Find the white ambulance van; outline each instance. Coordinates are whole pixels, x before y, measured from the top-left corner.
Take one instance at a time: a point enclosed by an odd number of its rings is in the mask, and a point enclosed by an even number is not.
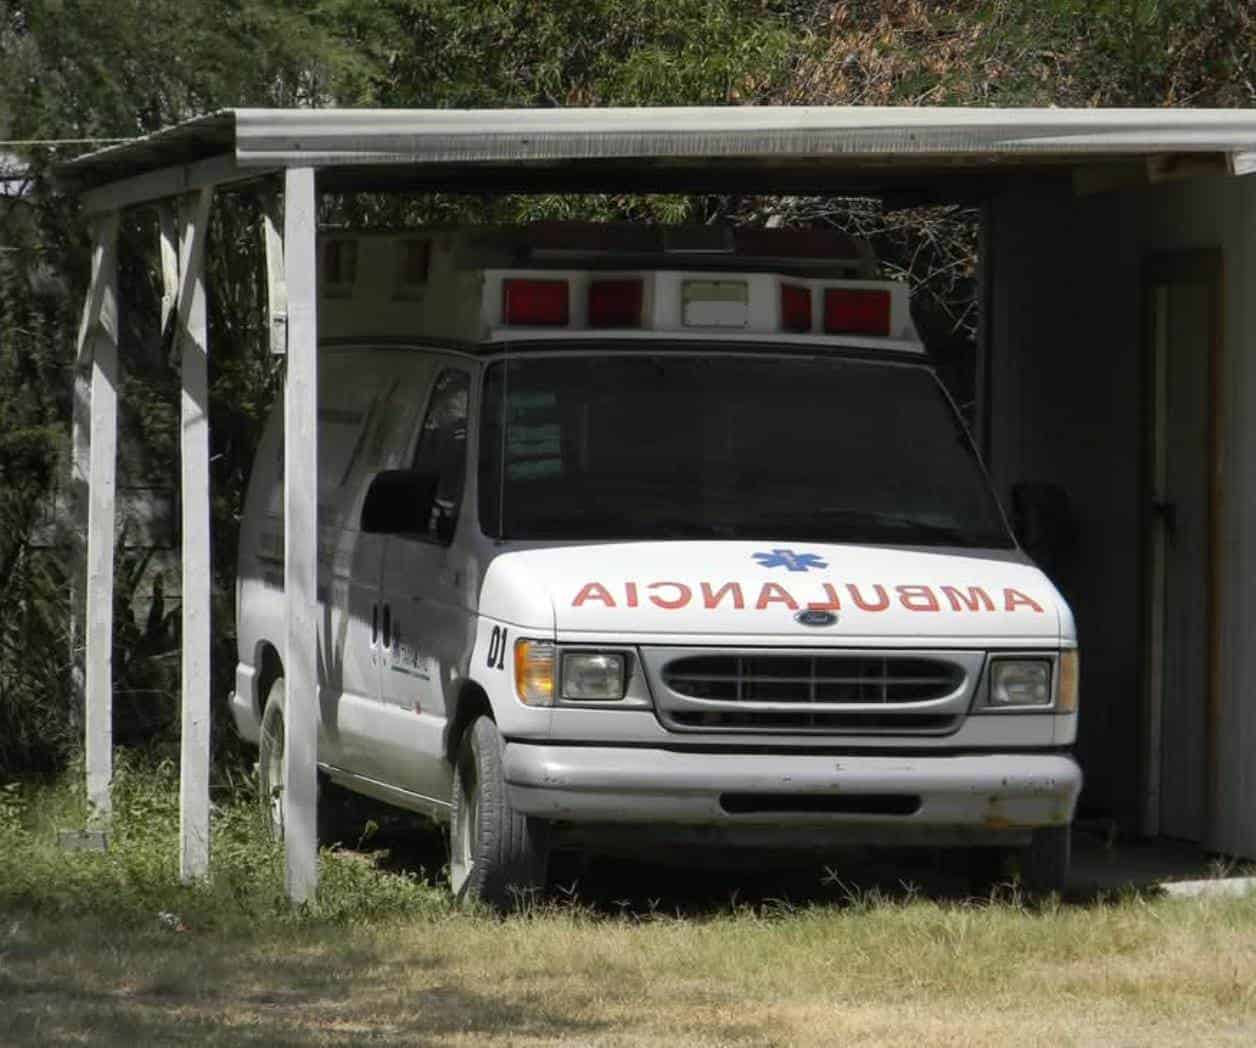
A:
[[[851,843],[969,848],[971,858],[1016,857],[1026,886],[1047,891],[1063,885],[1081,771],[1070,755],[1078,714],[1078,658],[1073,618],[1061,595],[1018,547],[957,412],[929,365],[901,284],[879,280],[868,252],[840,238],[782,231],[546,225],[497,231],[324,235],[320,241],[318,762],[332,782],[449,823],[453,890],[498,905],[543,882],[552,850],[675,848],[684,845],[821,852]],[[259,744],[263,788],[282,814],[284,631],[281,411],[266,428],[250,483],[239,551],[239,665],[231,706],[239,732]]]

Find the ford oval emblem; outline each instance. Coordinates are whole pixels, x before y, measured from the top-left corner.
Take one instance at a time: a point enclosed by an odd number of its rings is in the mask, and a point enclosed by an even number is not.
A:
[[[830,626],[836,624],[838,617],[834,612],[820,609],[806,609],[797,613],[794,617],[799,624],[806,626],[817,627]]]

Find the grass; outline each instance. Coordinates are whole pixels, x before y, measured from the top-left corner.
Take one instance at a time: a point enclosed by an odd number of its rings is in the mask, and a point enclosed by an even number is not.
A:
[[[61,852],[54,830],[82,823],[79,793],[70,786],[0,787],[0,1044],[513,1045],[975,1045],[1248,1044],[1256,1041],[1256,898],[1169,900],[1128,895],[1081,905],[1026,906],[1012,894],[985,902],[829,886],[791,903],[764,890],[748,903],[721,894],[702,900],[666,872],[624,904],[572,901],[542,902],[508,920],[459,911],[440,885],[382,855],[324,851],[318,904],[294,911],[283,898],[281,854],[266,839],[244,784],[224,788],[215,812],[214,872],[208,885],[182,887],[177,878],[177,783],[172,767],[123,763],[117,780],[114,836],[108,854]]]

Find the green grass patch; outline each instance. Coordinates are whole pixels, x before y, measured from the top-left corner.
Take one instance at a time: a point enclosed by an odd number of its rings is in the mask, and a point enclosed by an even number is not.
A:
[[[0,1044],[356,1045],[360,1044],[659,1045],[1105,1045],[1248,1044],[1256,1042],[1256,897],[1173,900],[1130,894],[1081,904],[1027,905],[1011,891],[987,900],[930,898],[918,892],[844,888],[803,900],[712,898],[705,907],[677,907],[667,896],[643,907],[546,900],[505,919],[458,909],[438,880],[361,851],[324,850],[317,903],[294,909],[284,897],[282,853],[267,837],[251,783],[225,780],[216,790],[211,878],[197,885],[178,883],[177,774],[172,764],[123,758],[118,767],[112,835],[107,853],[61,851],[56,830],[82,826],[85,814],[77,774],[58,783],[0,786]]]
[[[449,909],[448,894],[416,873],[384,870],[360,853],[326,849],[320,852],[320,888],[316,903],[294,909],[285,896],[283,850],[268,834],[252,780],[240,778],[219,783],[211,812],[211,871],[206,881],[184,885],[179,878],[178,770],[172,761],[149,762],[120,750],[113,787],[113,812],[106,851],[65,851],[58,842],[58,831],[83,828],[87,816],[81,772],[73,771],[56,784],[9,783],[0,787],[0,912],[22,912],[41,917],[89,917],[120,929],[152,926],[160,922],[206,930],[238,932],[303,922],[341,924]]]

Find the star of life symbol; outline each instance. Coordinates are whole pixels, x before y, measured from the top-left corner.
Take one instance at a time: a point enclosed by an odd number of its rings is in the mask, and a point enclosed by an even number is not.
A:
[[[761,566],[769,568],[784,567],[791,572],[805,572],[813,568],[818,569],[828,568],[827,562],[823,560],[821,556],[811,553],[797,553],[788,549],[775,549],[770,552],[754,553],[753,557]]]

